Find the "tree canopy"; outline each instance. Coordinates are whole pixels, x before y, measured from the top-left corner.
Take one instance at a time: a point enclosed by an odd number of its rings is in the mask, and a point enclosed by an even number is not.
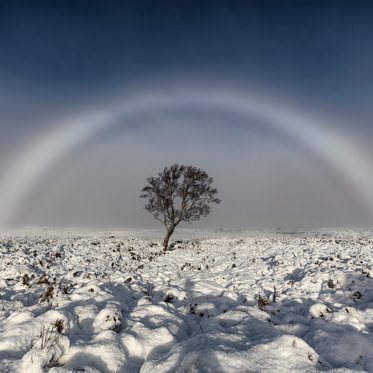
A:
[[[200,220],[201,216],[206,217],[211,211],[210,203],[220,203],[220,199],[216,197],[217,189],[211,187],[213,180],[207,173],[193,166],[186,166],[175,164],[173,166],[164,168],[163,172],[158,173],[158,177],[147,177],[148,185],[142,189],[143,194],[139,198],[145,198],[149,201],[143,208],[151,213],[156,219],[165,225],[167,232],[165,240],[163,244],[166,250],[168,241],[177,225],[182,221],[190,222]]]

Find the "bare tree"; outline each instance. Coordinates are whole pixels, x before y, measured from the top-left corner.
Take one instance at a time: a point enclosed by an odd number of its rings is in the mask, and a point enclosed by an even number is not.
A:
[[[165,225],[167,233],[163,243],[164,250],[167,249],[169,240],[176,227],[182,221],[190,222],[199,220],[201,216],[206,217],[211,211],[209,203],[220,203],[220,199],[215,197],[218,192],[216,188],[212,188],[213,179],[205,172],[192,166],[186,166],[175,164],[169,168],[165,167],[164,172],[158,173],[158,177],[151,177],[147,178],[148,185],[142,189],[143,194],[139,198],[148,198],[148,202],[143,208],[148,211],[159,221]]]

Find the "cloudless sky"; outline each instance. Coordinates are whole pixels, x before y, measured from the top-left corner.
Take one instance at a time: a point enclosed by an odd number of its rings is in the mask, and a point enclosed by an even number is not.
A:
[[[16,160],[27,160],[43,136],[99,109],[110,111],[137,98],[163,93],[171,98],[174,91],[228,91],[237,96],[251,95],[268,104],[293,109],[316,121],[322,118],[324,128],[344,138],[368,164],[372,163],[373,67],[373,4],[368,1],[85,1],[54,0],[50,1],[3,1],[0,5],[0,186],[5,177],[11,179]],[[16,182],[25,184],[25,191],[12,212],[11,224],[140,228],[162,227],[142,207],[145,201],[138,198],[148,176],[154,176],[165,167],[177,163],[198,166],[213,177],[222,202],[208,218],[193,224],[192,228],[272,228],[299,229],[360,227],[372,228],[372,212],[365,199],[348,179],[348,167],[359,167],[358,161],[346,167],[344,176],[314,150],[307,149],[288,134],[275,130],[263,118],[249,117],[206,106],[201,108],[172,108],[160,111],[140,112],[131,117],[117,117],[116,123],[66,152],[32,185],[27,178],[15,178]],[[333,154],[348,154],[347,149],[330,147]]]

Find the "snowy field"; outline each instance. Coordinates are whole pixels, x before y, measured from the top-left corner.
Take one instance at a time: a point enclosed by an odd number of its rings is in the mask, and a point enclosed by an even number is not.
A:
[[[181,230],[175,234],[172,248],[164,254],[161,248],[162,231],[77,231],[35,230],[0,232],[0,372],[98,373],[119,372],[163,373],[168,372],[303,372],[326,371],[336,372],[373,371],[373,232],[335,231],[301,233],[273,231],[205,231]]]

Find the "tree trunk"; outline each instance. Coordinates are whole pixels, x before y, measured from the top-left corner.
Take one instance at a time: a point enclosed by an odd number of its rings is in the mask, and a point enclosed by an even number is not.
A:
[[[167,249],[169,240],[174,231],[174,228],[171,227],[171,228],[167,230],[167,233],[163,243],[163,250],[166,251]]]

